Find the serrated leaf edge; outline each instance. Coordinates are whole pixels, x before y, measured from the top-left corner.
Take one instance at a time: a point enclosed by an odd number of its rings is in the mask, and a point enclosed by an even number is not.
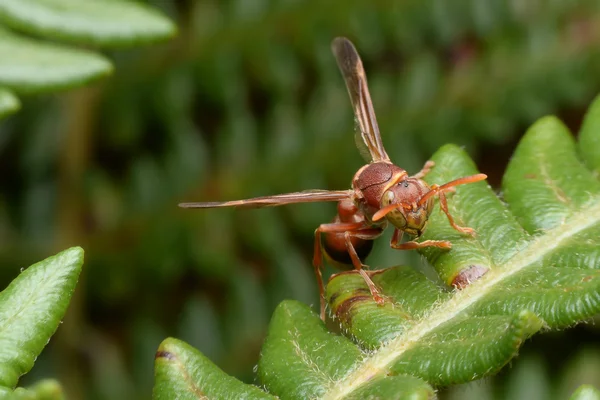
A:
[[[574,235],[600,222],[600,202],[595,202],[573,214],[568,221],[555,228],[545,231],[543,235],[533,239],[528,246],[509,260],[502,266],[491,270],[483,277],[466,288],[455,293],[450,299],[436,307],[418,323],[365,358],[358,364],[356,369],[334,385],[323,397],[323,399],[342,399],[379,374],[385,373],[396,359],[413,346],[418,344],[421,339],[443,324],[447,323],[471,306],[475,304],[485,296],[493,292],[493,288],[506,279],[534,264]]]

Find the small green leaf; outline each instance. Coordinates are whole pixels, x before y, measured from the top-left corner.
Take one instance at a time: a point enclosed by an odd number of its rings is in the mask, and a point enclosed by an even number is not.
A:
[[[79,276],[83,262],[83,249],[74,247],[33,265],[22,272],[0,295],[0,386],[11,388],[16,385],[19,377],[31,369],[35,360],[57,328],[65,313]]]
[[[385,269],[375,272],[372,279],[390,299],[397,299],[396,303],[388,300],[383,306],[376,305],[361,276],[353,272],[339,274],[331,279],[327,286],[327,296],[331,299],[330,304],[335,316],[339,319],[346,334],[351,336],[365,347],[369,349],[374,349],[410,327],[414,320],[424,315],[432,304],[436,303],[448,298],[448,293],[441,292],[436,284],[409,266]]]
[[[162,342],[156,354],[155,369],[155,383],[153,391],[153,399],[163,399],[167,400],[174,399],[200,399],[204,400],[229,398],[234,399],[275,399],[275,397],[268,394],[261,390],[256,386],[245,384],[234,378],[229,376],[217,367],[198,351],[186,343],[176,339],[168,338]]]
[[[65,398],[63,390],[59,383],[55,380],[47,379],[48,380],[43,380],[28,388],[16,388],[10,398],[16,400],[64,400]]]
[[[335,380],[349,372],[353,366],[364,354],[348,339],[329,333],[321,321],[307,306],[295,301],[284,301],[275,310],[263,348],[258,367],[258,375],[270,391],[282,396],[292,398],[319,398]]]
[[[588,110],[580,131],[578,148],[583,158],[587,165],[593,172],[596,177],[600,177],[600,152],[597,151],[600,147],[600,124],[600,95],[594,101]]]
[[[448,240],[452,242],[452,251],[442,251],[432,248],[426,248],[422,252],[433,265],[438,274],[447,285],[461,287],[458,283],[467,279],[472,281],[520,251],[528,242],[527,234],[519,224],[516,218],[507,210],[506,206],[496,195],[485,181],[456,187],[456,192],[448,195],[448,207],[458,225],[472,227],[477,232],[475,237],[461,234],[451,227],[446,216],[440,211],[438,202],[434,207],[424,234],[421,238],[425,240]],[[454,145],[445,145],[438,150],[431,159],[437,164],[425,179],[430,184],[442,184],[457,178],[478,173],[476,166],[464,150]],[[475,276],[470,278],[472,271],[476,272]]]
[[[258,376],[270,392],[275,393],[282,398],[320,398],[330,390],[344,390],[336,382],[351,373],[366,355],[355,344],[343,337],[328,332],[323,323],[307,306],[295,301],[284,301],[277,308],[273,316],[261,355],[258,367]],[[425,394],[434,392],[430,386],[420,379],[407,377],[399,377],[391,383],[384,379],[377,379],[375,383],[369,379],[364,380],[365,385],[360,388],[360,396],[354,398],[377,398],[377,393],[387,393],[394,388],[397,390],[401,384],[407,384],[401,393],[407,397],[421,398]]]
[[[20,109],[21,105],[19,100],[16,95],[7,89],[0,88],[0,119],[1,119],[9,115],[14,113]]]
[[[510,204],[512,213],[516,215],[522,226],[531,234],[540,233],[569,222],[570,216],[593,202],[600,192],[600,183],[577,157],[575,141],[566,127],[556,117],[545,117],[536,122],[526,133],[515,152],[504,176],[503,183],[505,199]],[[588,114],[586,121],[588,125],[597,119],[596,115]],[[588,150],[599,148],[589,143]],[[597,130],[595,136],[600,137]]]
[[[25,32],[63,41],[107,47],[115,47],[130,46],[160,41],[174,36],[176,32],[176,27],[170,20],[148,6],[131,1],[99,0],[3,0],[0,4],[0,19],[8,26]]]
[[[570,398],[570,400],[600,400],[600,391],[591,385],[582,385],[574,392]]]
[[[87,51],[70,48],[55,44],[46,43],[24,37],[0,28],[0,84],[20,93],[25,93],[63,89],[78,86],[112,73],[112,64],[103,56]]]

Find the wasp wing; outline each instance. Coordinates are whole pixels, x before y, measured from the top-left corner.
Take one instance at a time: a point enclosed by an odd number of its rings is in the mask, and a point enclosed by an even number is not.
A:
[[[338,191],[322,190],[307,190],[305,191],[252,198],[248,199],[220,202],[208,202],[180,203],[178,207],[187,208],[210,208],[227,207],[250,208],[255,208],[286,205],[287,204],[333,201],[338,201],[349,198],[353,192],[352,190],[342,190]]]
[[[388,161],[389,158],[383,146],[368,87],[366,76],[362,62],[354,45],[347,38],[339,37],[332,42],[332,50],[340,70],[344,78],[351,101],[358,126],[357,135],[356,142],[360,152],[365,157],[368,153],[367,161]]]

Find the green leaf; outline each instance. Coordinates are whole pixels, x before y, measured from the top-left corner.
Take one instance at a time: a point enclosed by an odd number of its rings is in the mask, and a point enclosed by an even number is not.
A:
[[[574,392],[570,398],[570,400],[600,400],[600,391],[594,387],[590,385],[582,385]]]
[[[600,183],[592,170],[600,149],[600,131],[592,128],[600,123],[600,103],[597,99],[588,113],[581,137],[587,141],[581,160],[573,137],[565,126],[554,117],[543,117],[527,131],[510,161],[502,183],[502,199],[484,182],[459,186],[448,197],[449,210],[459,225],[473,227],[477,234],[473,236],[461,234],[451,227],[445,214],[437,208],[430,214],[428,227],[420,240],[450,240],[454,247],[449,251],[429,247],[422,251],[446,287],[442,287],[411,268],[402,266],[371,272],[372,278],[386,299],[384,306],[376,305],[363,279],[356,271],[341,272],[330,279],[326,294],[334,320],[339,321],[344,336],[330,333],[314,312],[298,302],[285,301],[275,310],[258,364],[258,379],[271,393],[283,399],[323,398],[328,399],[400,397],[432,397],[434,387],[471,381],[496,372],[516,356],[523,341],[542,329],[565,328],[600,313]],[[454,145],[445,145],[432,158],[437,166],[425,177],[429,184],[440,184],[477,173],[477,168],[465,151]]]
[[[107,47],[115,47],[130,46],[160,41],[174,36],[176,32],[176,27],[170,20],[148,6],[131,1],[101,0],[3,0],[0,4],[0,20],[10,27],[29,33],[63,41]]]
[[[578,157],[575,142],[565,126],[554,117],[545,117],[532,126],[521,141],[508,167],[503,180],[504,203],[485,182],[460,186],[449,196],[449,209],[458,224],[475,228],[477,236],[463,235],[451,228],[445,215],[437,210],[431,214],[428,228],[420,240],[449,240],[454,244],[451,252],[428,247],[422,251],[442,279],[452,290],[441,288],[410,267],[397,267],[373,272],[371,276],[387,299],[383,307],[376,304],[361,276],[354,271],[338,274],[327,285],[327,297],[334,317],[340,322],[343,333],[354,341],[329,332],[313,311],[297,302],[284,301],[274,313],[258,366],[258,377],[268,391],[282,398],[379,398],[394,393],[399,397],[426,398],[434,394],[429,384],[440,386],[470,381],[496,372],[513,358],[524,341],[543,327],[562,328],[589,318],[600,312],[600,183]],[[447,144],[432,157],[437,166],[425,177],[429,184],[440,184],[478,172],[469,156],[457,146]],[[598,100],[590,111],[583,126],[591,132],[600,117]],[[600,151],[600,140],[589,140],[586,158],[588,165]]]
[[[562,226],[570,233],[575,229],[575,234],[579,230],[578,221],[571,221],[574,215],[596,202],[600,191],[600,183],[577,157],[575,143],[568,129],[554,117],[547,117],[541,119],[529,130],[517,149],[503,179],[505,198],[522,226],[531,234],[541,233]],[[593,218],[588,219],[586,215],[579,215],[586,222],[594,222]],[[587,148],[596,150],[600,147],[589,143]],[[591,120],[596,120],[593,115]],[[522,195],[526,192],[527,196]]]
[[[70,48],[55,44],[46,43],[24,37],[0,28],[0,84],[20,93],[27,93],[63,89],[78,86],[105,76],[112,72],[112,64],[103,56],[87,51]]]
[[[600,146],[600,136],[598,133],[600,130],[600,97],[597,97],[588,111],[580,131],[578,147],[581,154],[588,167],[591,169],[596,177],[600,177],[600,154],[597,150]]]
[[[65,313],[79,276],[83,262],[83,249],[74,247],[33,265],[22,272],[0,295],[0,385],[10,389],[16,385],[19,377],[31,369],[35,360],[59,325]]]
[[[576,146],[569,131],[554,117],[546,117],[537,122],[525,135],[512,158],[503,181],[504,202],[483,182],[461,186],[449,198],[449,207],[458,224],[476,228],[476,237],[462,235],[451,228],[445,215],[437,210],[431,214],[429,225],[421,240],[449,240],[454,244],[451,251],[427,248],[423,252],[447,286],[455,285],[464,289],[444,290],[406,266],[373,272],[373,279],[387,298],[385,306],[377,306],[362,278],[354,272],[339,274],[331,279],[326,290],[333,314],[340,322],[344,333],[368,353],[351,365],[326,375],[330,380],[311,380],[313,392],[299,393],[288,385],[293,376],[296,382],[309,378],[309,369],[326,370],[329,360],[347,352],[321,342],[315,332],[303,329],[297,353],[268,350],[281,343],[292,342],[295,334],[292,326],[307,326],[307,311],[286,307],[285,318],[281,307],[275,313],[259,364],[259,379],[273,393],[286,398],[314,397],[333,399],[354,395],[374,379],[383,379],[387,376],[414,376],[437,386],[469,381],[495,372],[516,355],[522,342],[543,327],[558,328],[569,326],[593,316],[600,311],[600,245],[600,184],[577,156]],[[436,166],[425,180],[439,184],[478,172],[466,153],[456,146],[448,145],[441,148],[433,157]],[[317,360],[304,358],[299,354],[310,354],[318,347],[325,353]],[[591,109],[584,125],[594,126],[596,113]],[[600,140],[596,147],[588,149],[590,154],[600,154]],[[284,317],[288,324],[279,323]]]
[[[7,397],[10,393],[10,399],[19,400],[64,400],[65,398],[64,393],[59,383],[55,380],[47,379],[48,380],[43,380],[28,388],[17,388],[11,393],[7,390],[6,395]]]
[[[353,375],[357,365],[362,364],[369,356],[348,339],[328,332],[319,317],[306,306],[295,301],[284,301],[277,308],[271,322],[269,332],[262,351],[258,367],[258,376],[268,390],[282,398],[322,398],[333,389],[343,390],[346,388],[337,385],[344,377]],[[400,375],[389,381],[373,375],[362,382],[365,386],[353,388],[359,391],[344,393],[352,398],[366,398],[396,391],[404,398],[431,398],[434,390],[420,379]]]
[[[21,105],[19,100],[10,90],[6,89],[0,87],[0,119],[5,117],[16,112],[20,109]]]
[[[234,399],[275,399],[275,397],[268,394],[253,385],[245,384],[234,378],[229,376],[217,367],[198,351],[186,343],[176,339],[169,338],[162,342],[156,354],[155,369],[155,384],[153,392],[153,399],[200,399],[204,400],[229,398]]]
[[[418,400],[422,399],[427,400],[435,398],[435,392],[432,387],[428,385],[420,379],[411,376],[403,375],[386,377],[378,377],[373,379],[362,387],[345,397],[346,400],[377,399],[399,400],[403,399]]]

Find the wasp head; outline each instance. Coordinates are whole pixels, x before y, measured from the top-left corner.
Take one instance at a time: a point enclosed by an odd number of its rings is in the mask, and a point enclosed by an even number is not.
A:
[[[420,202],[421,198],[430,191],[430,187],[423,180],[415,178],[406,178],[387,189],[382,196],[380,205],[381,211],[385,212],[386,219],[397,228],[413,236],[420,236],[425,228],[428,218],[433,206],[433,197],[429,197],[425,202]]]

